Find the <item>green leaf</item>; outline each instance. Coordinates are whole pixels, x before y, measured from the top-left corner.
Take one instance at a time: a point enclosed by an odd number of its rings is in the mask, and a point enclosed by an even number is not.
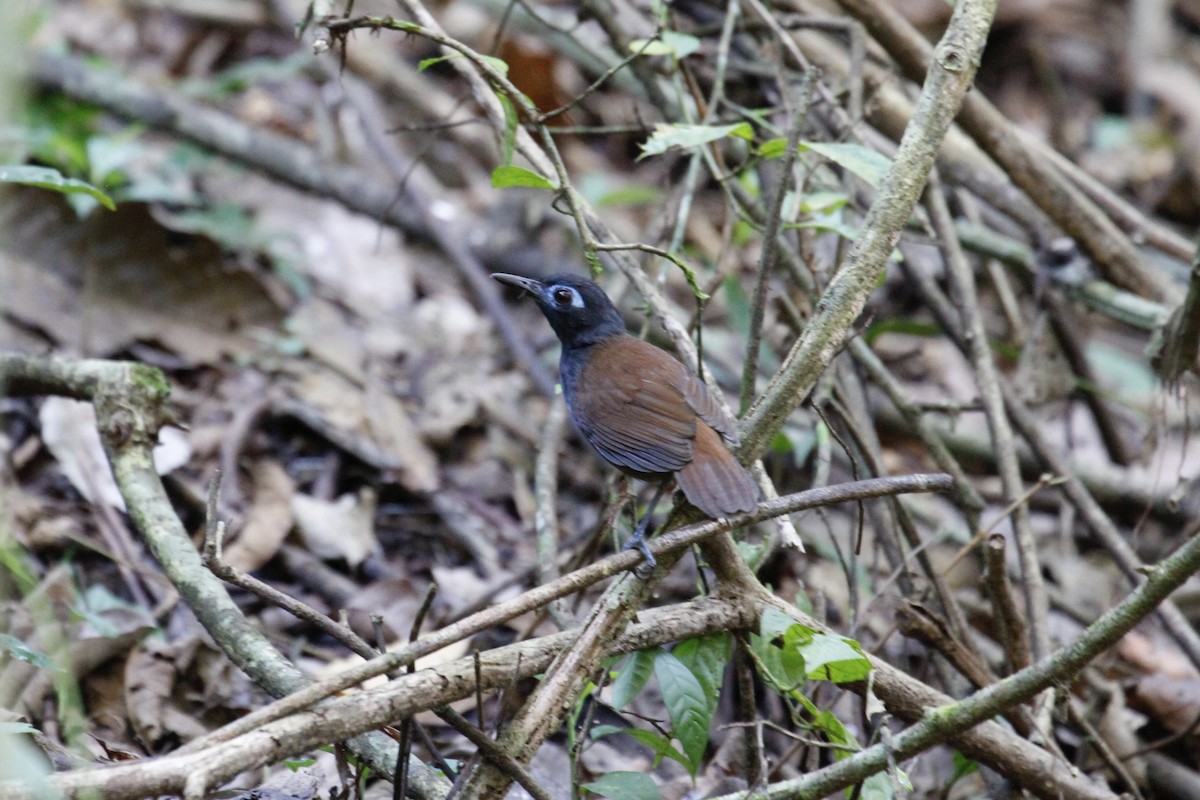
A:
[[[418,71],[424,71],[430,67],[442,62],[453,59],[466,57],[460,53],[454,53],[421,60],[418,64]],[[507,75],[509,70],[508,64],[500,58],[480,54],[480,58],[502,75]]]
[[[849,198],[845,193],[825,190],[817,190],[803,195],[800,206],[800,211],[807,214],[830,214],[846,206],[849,202]]]
[[[859,744],[838,717],[828,710],[817,708],[805,697],[801,702],[809,711],[812,718],[810,724],[813,728],[823,733],[830,743],[839,746],[834,749],[836,757],[840,759],[860,750]]]
[[[923,322],[908,318],[894,318],[887,320],[882,320],[871,325],[863,335],[868,344],[872,343],[880,336],[887,333],[901,333],[917,337],[932,338],[941,336],[944,332],[940,326],[934,323]]]
[[[723,631],[686,640],[675,647],[672,652],[692,673],[696,677],[709,701],[708,713],[710,718],[715,713],[726,666],[729,660],[730,642],[729,635]]]
[[[625,659],[612,686],[611,702],[613,707],[619,711],[625,708],[628,704],[641,690],[653,672],[655,659],[659,651],[655,649],[649,649],[634,652]]]
[[[640,184],[633,184],[628,186],[615,189],[600,196],[596,201],[597,207],[649,205],[660,202],[663,196],[663,192],[657,188]]]
[[[109,210],[115,210],[115,204],[109,195],[91,184],[75,179],[66,178],[58,170],[46,167],[17,165],[0,167],[0,183],[14,183],[38,187],[66,194],[82,194],[93,198]]]
[[[699,681],[679,659],[667,652],[659,652],[655,661],[655,674],[671,720],[674,738],[680,742],[684,754],[690,763],[689,772],[694,778],[708,742],[709,728],[711,717],[705,692]]]
[[[822,633],[815,633],[808,642],[798,647],[805,661],[808,677],[829,680],[836,683],[852,682],[865,679],[871,670],[871,665],[858,643],[848,638]]]
[[[12,657],[42,669],[53,669],[55,665],[50,657],[29,647],[19,639],[9,634],[0,633],[0,650],[6,652]]]
[[[555,190],[557,186],[536,173],[524,168],[508,164],[496,168],[492,174],[492,184],[493,188],[520,187],[528,187]]]
[[[502,144],[503,160],[503,165],[511,165],[515,143],[516,133],[519,123],[519,119],[514,105],[509,97],[500,91],[495,94],[504,111],[505,119],[505,130]]]
[[[781,689],[790,690],[802,684],[806,678],[823,679],[839,683],[863,680],[871,670],[870,663],[858,643],[848,638],[824,633],[797,623],[781,611],[768,607],[760,621],[761,641],[751,640],[763,666],[769,673],[766,677]]]
[[[651,138],[641,145],[643,153],[638,158],[661,154],[670,149],[690,149],[731,136],[750,140],[754,133],[749,123],[742,122],[729,125],[716,126],[693,124],[675,124],[657,123]]]
[[[766,639],[771,640],[786,633],[792,626],[797,624],[793,618],[781,611],[773,607],[767,607],[764,611],[760,623],[760,634]]]
[[[954,771],[947,788],[954,785],[957,781],[966,776],[978,772],[979,764],[959,751],[954,750],[952,754],[954,767]]]
[[[815,152],[838,164],[865,181],[873,187],[878,186],[890,165],[890,160],[874,149],[851,143],[831,143],[806,141],[802,145],[802,149]]]
[[[765,159],[772,159],[781,157],[786,153],[787,143],[787,139],[783,137],[777,137],[764,141],[756,150],[757,155]]]
[[[687,769],[689,765],[687,757],[673,746],[670,739],[653,731],[636,728],[626,727],[613,731],[605,731],[606,735],[614,733],[621,733],[627,735],[651,749],[655,756],[654,767],[658,765],[664,757],[672,759]]]
[[[625,726],[609,725],[597,725],[590,728],[589,735],[594,741],[614,734],[626,732],[628,730]]]
[[[0,736],[6,735],[29,734],[35,734],[39,732],[38,729],[26,722],[20,721],[0,721]]]
[[[612,772],[602,775],[598,780],[582,785],[585,789],[596,794],[616,800],[659,800],[660,796],[658,787],[650,777],[642,773],[630,772]]]
[[[869,776],[862,784],[857,796],[862,800],[893,800],[895,795],[890,777],[886,772],[878,772]],[[850,798],[853,787],[847,787],[846,798]]]
[[[629,51],[643,55],[669,55],[676,59],[682,59],[697,51],[700,46],[700,41],[697,37],[673,31],[665,30],[655,40],[638,39],[632,40],[629,45]]]

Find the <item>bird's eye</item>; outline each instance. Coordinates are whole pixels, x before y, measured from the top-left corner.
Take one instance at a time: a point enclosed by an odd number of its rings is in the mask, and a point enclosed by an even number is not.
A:
[[[561,307],[573,306],[578,307],[582,307],[582,299],[576,291],[572,288],[559,286],[552,290],[552,297],[555,303]]]

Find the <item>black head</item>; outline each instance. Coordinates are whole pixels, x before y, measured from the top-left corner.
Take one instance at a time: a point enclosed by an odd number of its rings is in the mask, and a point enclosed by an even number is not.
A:
[[[624,335],[626,331],[623,319],[609,298],[597,284],[587,279],[567,274],[553,275],[540,282],[532,279],[495,272],[492,277],[501,283],[525,290],[532,296],[565,348],[584,347],[614,336]]]

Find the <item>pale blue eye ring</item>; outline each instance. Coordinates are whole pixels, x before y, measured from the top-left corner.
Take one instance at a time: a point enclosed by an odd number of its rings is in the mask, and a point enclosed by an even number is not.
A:
[[[583,298],[576,289],[566,286],[558,285],[551,288],[550,294],[555,304],[560,307],[584,308]]]

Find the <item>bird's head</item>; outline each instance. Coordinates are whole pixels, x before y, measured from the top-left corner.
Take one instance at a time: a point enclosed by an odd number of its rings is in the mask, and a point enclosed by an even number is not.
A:
[[[564,346],[569,348],[588,346],[607,338],[626,334],[624,322],[619,312],[599,285],[588,279],[566,274],[552,275],[541,281],[503,273],[493,273],[492,277],[502,283],[525,291],[533,298]]]

